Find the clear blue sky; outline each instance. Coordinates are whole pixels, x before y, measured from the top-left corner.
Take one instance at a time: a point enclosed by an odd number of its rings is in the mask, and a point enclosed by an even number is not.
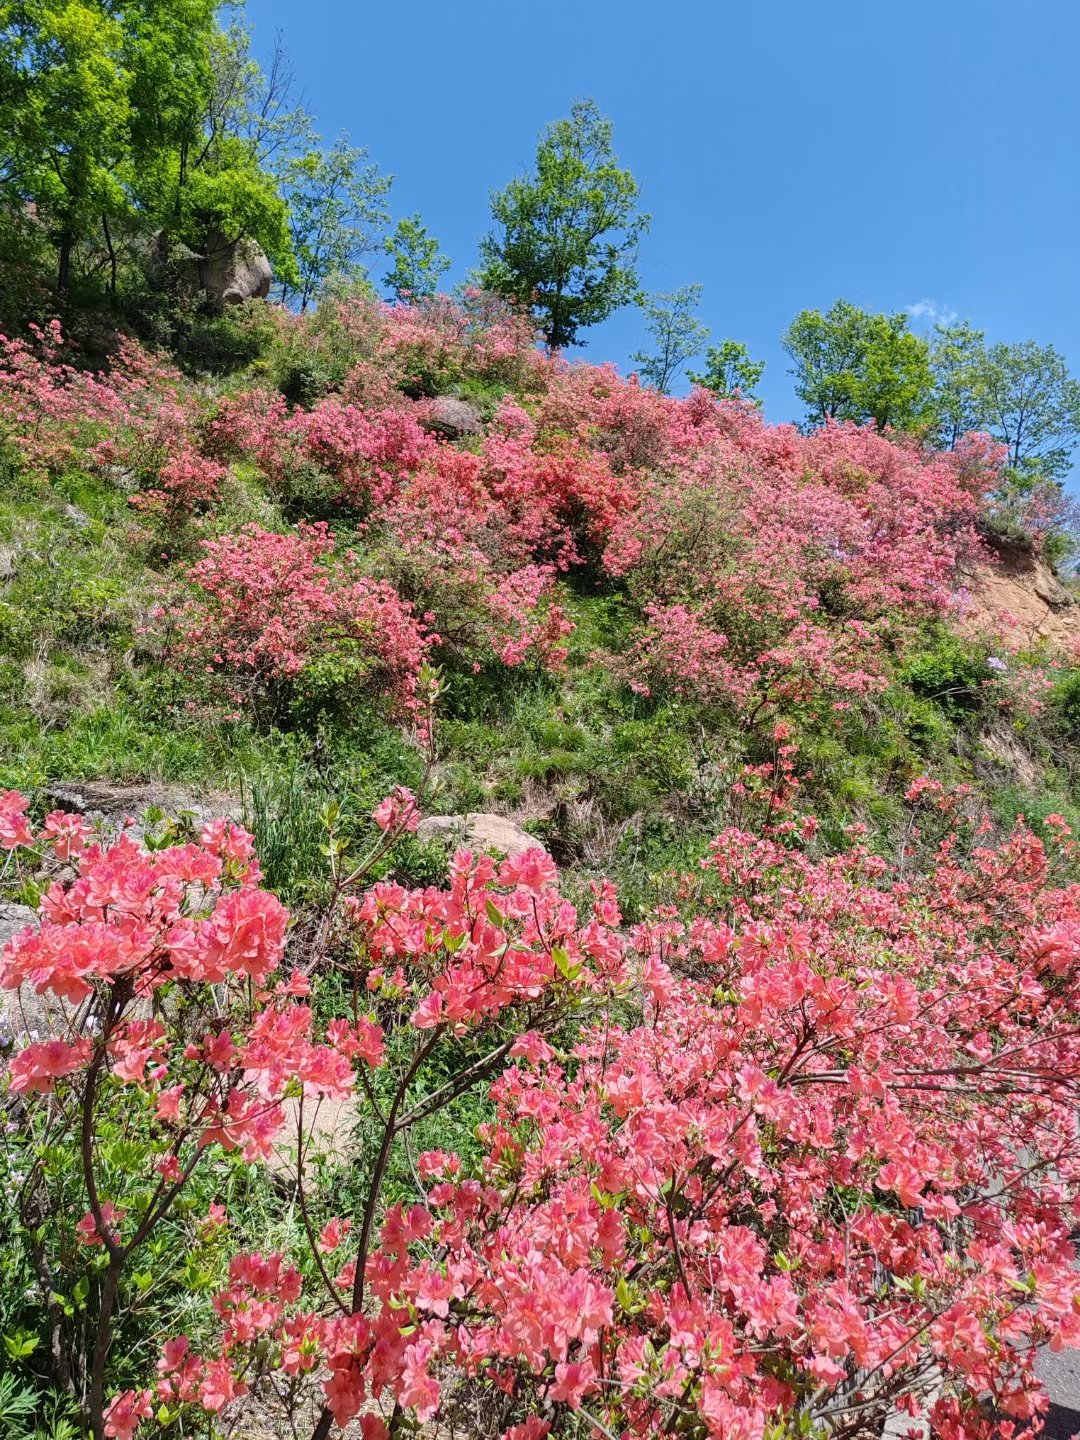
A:
[[[463,279],[489,221],[487,194],[531,163],[538,132],[576,97],[592,96],[614,123],[616,152],[639,180],[653,224],[641,250],[642,283],[653,292],[697,280],[706,286],[701,314],[716,339],[730,335],[769,363],[762,390],[770,420],[798,417],[779,336],[799,308],[826,306],[839,296],[875,309],[894,310],[929,302],[985,328],[992,339],[1053,342],[1080,373],[1080,3],[1076,0],[683,0],[678,4],[622,0],[547,0],[542,4],[469,0],[368,5],[349,0],[248,0],[258,53],[265,53],[279,28],[325,137],[344,129],[394,176],[394,215],[419,211],[455,263],[450,280]],[[628,309],[588,333],[587,358],[621,363],[644,342],[639,313]]]

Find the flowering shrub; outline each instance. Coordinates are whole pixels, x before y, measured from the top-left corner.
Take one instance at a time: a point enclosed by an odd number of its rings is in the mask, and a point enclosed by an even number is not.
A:
[[[48,892],[41,935],[26,931],[5,951],[3,981],[92,996],[104,1030],[20,1051],[9,1068],[12,1090],[45,1094],[133,1086],[160,1123],[154,1200],[96,1195],[78,1233],[84,1249],[102,1244],[119,1274],[162,1202],[211,1143],[265,1154],[289,1075],[310,1095],[343,1093],[356,1073],[392,1072],[381,1102],[369,1091],[382,1140],[357,1214],[304,1214],[311,1252],[294,1268],[282,1254],[237,1253],[214,1303],[221,1339],[209,1355],[169,1340],[159,1364],[158,1401],[231,1415],[250,1393],[299,1417],[312,1386],[325,1404],[315,1436],[362,1414],[365,1436],[387,1436],[386,1405],[421,1422],[468,1416],[483,1434],[576,1434],[576,1414],[596,1432],[764,1437],[778,1425],[877,1432],[890,1414],[927,1415],[938,1433],[962,1440],[999,1433],[988,1410],[1025,1422],[1046,1408],[1031,1366],[1037,1345],[1080,1347],[1080,1292],[1069,1238],[1080,1214],[1075,1088],[1080,1070],[1080,896],[1073,839],[1058,816],[1053,853],[1023,829],[997,850],[978,845],[953,794],[924,778],[908,794],[922,825],[940,819],[937,864],[923,879],[900,880],[858,843],[837,857],[812,858],[813,822],[779,821],[768,838],[728,830],[680,898],[623,936],[614,888],[599,883],[585,924],[555,890],[552,863],[538,850],[501,865],[460,851],[445,893],[383,884],[340,905],[332,950],[373,1009],[330,1021],[324,1045],[313,1044],[300,981],[265,992],[285,931],[281,909],[259,890],[248,837],[222,821],[206,829],[201,844],[145,855],[127,840],[102,853],[72,817],[50,816],[49,834],[78,853],[80,877]],[[414,1202],[380,1201],[391,1148],[419,1120],[483,1077],[497,1106],[476,1162],[439,1150],[416,1157]],[[127,1005],[170,984],[195,985],[250,974],[261,1004],[239,1032],[220,1029],[174,1050],[168,1018],[137,1020]],[[99,1433],[128,1434],[154,1397],[134,1388],[115,1398]],[[405,792],[380,806],[380,826],[407,828],[416,804]],[[449,1045],[461,1058],[426,1091],[414,1089],[425,1064]],[[22,834],[24,802],[5,796],[6,836]],[[565,1031],[567,1003],[578,1006],[577,1034]],[[636,995],[641,1023],[617,1019]]]
[[[379,360],[400,375],[405,388],[425,394],[439,394],[459,379],[468,378],[525,389],[533,378],[543,373],[545,362],[535,347],[536,332],[529,318],[519,314],[497,297],[470,287],[460,303],[443,294],[411,304],[397,304],[384,307],[380,313],[381,331],[376,351]]]
[[[225,819],[206,823],[197,842],[146,850],[127,834],[103,845],[82,818],[55,811],[35,838],[24,797],[10,791],[0,799],[0,829],[6,849],[41,848],[47,882],[39,923],[16,934],[0,956],[0,987],[30,986],[65,1002],[63,1033],[21,1045],[5,1068],[34,1182],[23,1190],[23,1225],[40,1231],[36,1253],[44,1285],[72,1287],[82,1310],[92,1298],[89,1338],[73,1307],[57,1311],[54,1347],[95,1439],[129,1436],[150,1410],[150,1390],[131,1386],[106,1399],[113,1322],[146,1287],[144,1266],[156,1231],[185,1212],[180,1202],[197,1168],[234,1149],[250,1161],[266,1160],[286,1123],[285,1095],[299,1096],[297,1126],[303,1144],[304,1103],[349,1096],[359,1069],[376,1070],[388,1061],[384,1036],[391,1028],[416,1037],[413,1064],[387,1121],[365,1229],[369,1236],[393,1138],[502,1064],[517,1032],[561,1025],[578,982],[566,977],[560,942],[578,950],[573,917],[553,889],[554,867],[540,851],[496,869],[485,857],[458,856],[450,890],[442,897],[380,884],[361,901],[345,893],[398,835],[416,827],[414,797],[400,789],[373,816],[382,833],[373,854],[341,879],[328,920],[354,952],[375,1011],[331,1020],[324,1043],[316,1042],[303,972],[272,984],[284,952],[288,913],[260,884],[250,835]],[[265,1331],[302,1293],[301,1273],[277,1257],[238,1256],[229,1264],[230,1290],[215,1305],[231,1336],[218,1358],[202,1361],[182,1341],[165,1347],[158,1391],[167,1406],[194,1401],[212,1413],[246,1392],[251,1381],[233,1370],[232,1346]],[[409,1083],[428,1056],[446,1065],[447,1049],[466,1058],[458,1076],[411,1110],[403,1108]],[[405,973],[394,935],[405,910],[423,921]],[[308,1231],[315,1256],[328,1253],[345,1225]],[[80,1158],[73,1175],[49,1161],[67,1136]],[[294,1327],[299,1371],[309,1372],[311,1351],[301,1327]],[[358,946],[373,922],[380,937],[369,961]],[[226,1217],[217,1205],[195,1226],[217,1231]],[[124,1144],[114,1143],[119,1116]]]
[[[353,551],[337,553],[334,535],[321,523],[278,535],[252,525],[240,533],[204,543],[205,556],[188,572],[196,597],[160,611],[159,621],[174,628],[169,651],[194,671],[203,670],[230,699],[249,701],[260,713],[274,714],[307,683],[383,696],[400,711],[410,710],[429,638],[387,582],[371,580],[360,572]]]
[[[331,497],[357,506],[384,505],[393,500],[407,476],[433,457],[436,444],[413,417],[393,408],[371,413],[328,397],[309,411],[297,410],[286,416],[284,401],[278,401],[267,410],[254,452],[262,470],[280,495],[294,494],[305,472],[327,477]]]
[[[112,467],[131,472],[143,488],[132,500],[145,514],[172,528],[215,499],[225,472],[221,465],[200,453],[201,412],[175,370],[128,339],[122,340],[108,372],[92,374],[63,360],[63,337],[59,321],[52,321],[46,333],[32,326],[35,344],[0,336],[0,432],[29,468],[52,475],[82,464],[101,470]]]
[[[283,1095],[343,1097],[362,1074],[379,1142],[356,1214],[334,1213],[299,1180],[307,1253],[235,1253],[214,1303],[220,1337],[208,1352],[183,1335],[164,1344],[156,1385],[105,1396],[104,1365],[95,1361],[86,1404],[94,1436],[129,1436],[155,1403],[233,1420],[249,1395],[284,1407],[295,1426],[313,1390],[323,1408],[315,1436],[359,1416],[369,1440],[387,1436],[387,1406],[420,1422],[468,1417],[481,1434],[576,1434],[577,1416],[596,1432],[764,1437],[778,1425],[877,1432],[890,1414],[928,1415],[937,1432],[961,1440],[998,1433],[987,1409],[1024,1422],[1046,1407],[1031,1365],[1037,1345],[1080,1347],[1080,1292],[1069,1238],[1080,1216],[1080,1150],[1074,1093],[1080,1070],[1080,895],[1073,838],[1058,816],[1052,851],[1023,828],[997,850],[980,845],[955,796],[926,778],[912,786],[913,828],[938,833],[936,865],[921,878],[900,878],[856,841],[845,854],[813,858],[814,822],[789,815],[790,784],[765,834],[725,831],[679,898],[624,934],[614,887],[599,882],[586,920],[558,894],[552,862],[539,850],[502,863],[459,851],[446,892],[381,882],[355,899],[349,889],[365,866],[339,876],[324,957],[346,971],[354,1000],[316,1042],[302,974],[268,988],[282,955],[287,915],[259,885],[250,837],[225,820],[206,825],[198,843],[146,852],[126,836],[103,848],[81,818],[54,812],[37,839],[78,871],[46,890],[41,925],[14,938],[0,961],[0,983],[48,990],[71,1003],[70,1034],[22,1047],[8,1064],[9,1091],[25,1098],[32,1143],[56,1143],[47,1117],[82,1126],[86,1215],[53,1205],[46,1232],[73,1257],[103,1255],[98,1335],[106,1334],[129,1263],[214,1148],[265,1158],[284,1123]],[[436,1150],[415,1157],[415,1200],[382,1198],[391,1153],[417,1123],[485,1079],[496,1107],[475,1160]],[[146,1117],[151,1178],[117,1171],[95,1147],[96,1119],[116,1102]],[[377,808],[382,844],[416,825],[416,800],[402,790]],[[15,851],[34,840],[22,797],[8,792],[0,806],[2,842]],[[197,998],[217,986],[213,1023]]]

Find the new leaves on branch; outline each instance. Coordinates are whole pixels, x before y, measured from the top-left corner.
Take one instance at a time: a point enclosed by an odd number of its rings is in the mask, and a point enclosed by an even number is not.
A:
[[[907,314],[874,314],[840,299],[825,313],[808,310],[800,313],[785,332],[782,343],[791,359],[796,393],[807,407],[807,420],[814,425],[843,420],[903,430],[919,429],[932,418],[929,404],[932,381],[927,341],[910,332]]]
[[[693,313],[700,303],[704,286],[691,283],[671,293],[639,298],[639,304],[646,318],[646,324],[655,344],[654,352],[636,352],[629,357],[639,368],[640,374],[663,394],[669,393],[670,387],[689,359],[698,353],[710,331]]]
[[[620,168],[612,149],[612,126],[591,99],[574,103],[569,118],[555,122],[543,133],[537,151],[535,169],[490,197],[496,228],[481,242],[481,284],[533,310],[549,350],[560,351],[580,342],[578,332],[603,320],[617,308],[632,301],[637,293],[636,257],[639,238],[648,227],[649,217],[638,212],[639,188],[630,171]]]
[[[401,219],[393,232],[384,242],[385,253],[395,263],[383,278],[383,282],[398,301],[420,301],[431,298],[436,293],[441,276],[450,268],[451,260],[440,251],[438,239],[429,235],[419,213]]]

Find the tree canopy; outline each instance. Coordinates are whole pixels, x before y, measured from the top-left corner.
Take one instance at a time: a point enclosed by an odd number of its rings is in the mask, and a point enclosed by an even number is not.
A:
[[[634,299],[638,289],[636,262],[639,237],[647,230],[649,217],[638,212],[639,187],[629,170],[620,167],[612,149],[612,126],[591,99],[574,103],[570,116],[547,127],[537,148],[535,171],[513,180],[503,191],[492,194],[491,205],[495,228],[481,243],[481,283],[487,288],[532,309],[550,351],[581,343],[578,333]]]
[[[392,268],[384,275],[383,282],[396,299],[417,301],[430,298],[434,295],[441,277],[450,267],[451,260],[441,252],[439,241],[428,233],[419,213],[400,219],[392,234],[384,240],[384,250],[393,263]]]
[[[808,309],[797,315],[783,336],[783,345],[791,359],[796,393],[806,406],[808,423],[821,424],[834,419],[904,430],[917,429],[928,420],[933,382],[927,341],[911,332],[907,314],[874,314],[840,299],[825,313]]]
[[[751,361],[746,345],[726,338],[717,346],[710,346],[705,350],[706,368],[704,373],[688,372],[689,379],[695,384],[723,398],[739,397],[756,402],[755,387],[760,381],[766,368],[765,361]]]
[[[640,297],[639,303],[647,319],[647,327],[656,346],[653,352],[636,352],[629,358],[640,366],[640,374],[662,393],[668,393],[671,384],[690,358],[698,353],[710,331],[693,313],[700,303],[703,287],[700,283],[681,286],[672,293]]]

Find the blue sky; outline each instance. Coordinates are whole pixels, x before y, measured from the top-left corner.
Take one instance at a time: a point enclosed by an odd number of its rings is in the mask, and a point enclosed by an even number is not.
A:
[[[697,280],[706,286],[701,314],[714,336],[739,339],[768,364],[761,390],[772,421],[799,416],[779,336],[799,308],[826,306],[839,296],[882,311],[928,304],[971,320],[996,340],[1034,339],[1057,346],[1080,372],[1080,86],[1080,4],[1075,0],[684,0],[677,6],[631,0],[548,0],[542,5],[472,0],[363,5],[348,0],[248,0],[258,53],[265,53],[279,28],[324,136],[345,130],[394,176],[394,215],[419,211],[455,262],[451,280],[463,279],[489,221],[487,193],[530,164],[538,132],[578,97],[592,96],[614,122],[616,151],[640,182],[653,225],[641,251],[641,281],[654,292]],[[587,359],[620,362],[645,341],[639,313],[628,309],[588,333]]]

